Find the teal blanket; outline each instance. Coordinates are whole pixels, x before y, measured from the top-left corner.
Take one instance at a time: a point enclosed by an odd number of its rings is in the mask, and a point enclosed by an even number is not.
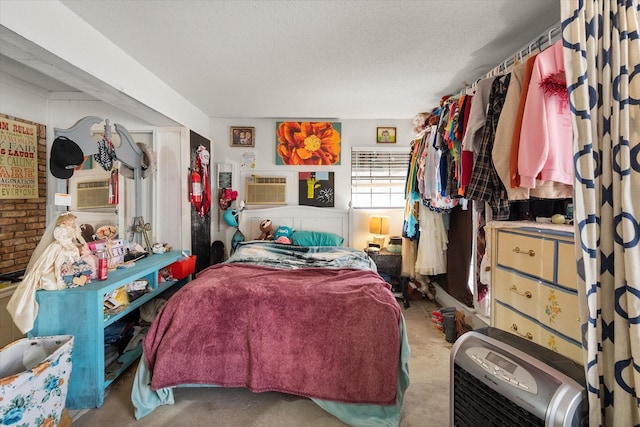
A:
[[[398,368],[397,399],[396,404],[388,406],[376,405],[350,404],[311,398],[315,403],[347,424],[358,427],[395,427],[399,426],[402,413],[404,395],[410,383],[408,363],[410,356],[410,349],[406,332],[404,318],[401,316],[400,327],[400,341],[401,355]],[[154,391],[150,389],[151,375],[146,366],[142,356],[137,370],[133,385],[131,397],[135,410],[135,419],[140,419],[149,414],[160,405],[169,405],[175,403],[172,388],[161,389]],[[199,385],[185,385],[185,387],[203,387]]]

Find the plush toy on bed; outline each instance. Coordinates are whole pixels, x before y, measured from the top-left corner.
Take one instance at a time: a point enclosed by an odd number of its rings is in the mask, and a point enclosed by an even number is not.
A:
[[[272,221],[268,219],[264,219],[266,220],[261,221],[259,226],[261,233],[259,237],[255,240],[274,240],[274,232],[273,228]]]
[[[285,226],[279,226],[275,232],[274,235],[274,240],[278,243],[289,244],[293,243],[292,242],[291,238],[293,234],[293,229],[289,227]]]

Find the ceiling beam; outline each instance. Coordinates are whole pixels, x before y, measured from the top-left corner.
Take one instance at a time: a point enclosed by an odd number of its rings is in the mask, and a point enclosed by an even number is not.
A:
[[[24,65],[102,101],[143,120],[154,126],[175,126],[179,124],[173,120],[90,74],[73,65],[38,45],[13,32],[5,27],[0,26],[0,50],[2,54]]]

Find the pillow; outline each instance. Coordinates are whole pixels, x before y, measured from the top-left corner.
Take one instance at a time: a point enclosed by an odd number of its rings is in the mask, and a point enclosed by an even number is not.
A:
[[[343,246],[344,238],[336,234],[327,232],[307,231],[294,231],[292,238],[293,245],[302,246]]]

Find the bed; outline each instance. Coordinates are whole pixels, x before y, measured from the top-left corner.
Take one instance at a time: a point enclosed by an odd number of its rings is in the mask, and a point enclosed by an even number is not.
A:
[[[343,246],[284,245],[271,242],[251,241],[242,243],[228,260],[205,269],[167,302],[151,326],[143,342],[143,356],[139,364],[132,392],[136,418],[144,417],[160,405],[174,403],[173,388],[183,386],[245,387],[255,392],[275,391],[307,397],[346,423],[355,426],[398,426],[400,421],[404,394],[409,384],[408,367],[409,349],[402,312],[388,285],[375,271],[375,265],[363,251]],[[324,238],[335,236],[336,225],[343,227],[340,232],[348,232],[349,212],[314,208],[302,210],[298,207],[281,213],[279,218],[272,209],[252,212],[239,222],[249,230],[254,219],[269,218],[277,225],[286,225],[304,233],[307,244],[309,235]],[[303,221],[320,214],[307,230],[300,229],[300,213],[306,214]],[[282,220],[289,214],[289,223]]]

